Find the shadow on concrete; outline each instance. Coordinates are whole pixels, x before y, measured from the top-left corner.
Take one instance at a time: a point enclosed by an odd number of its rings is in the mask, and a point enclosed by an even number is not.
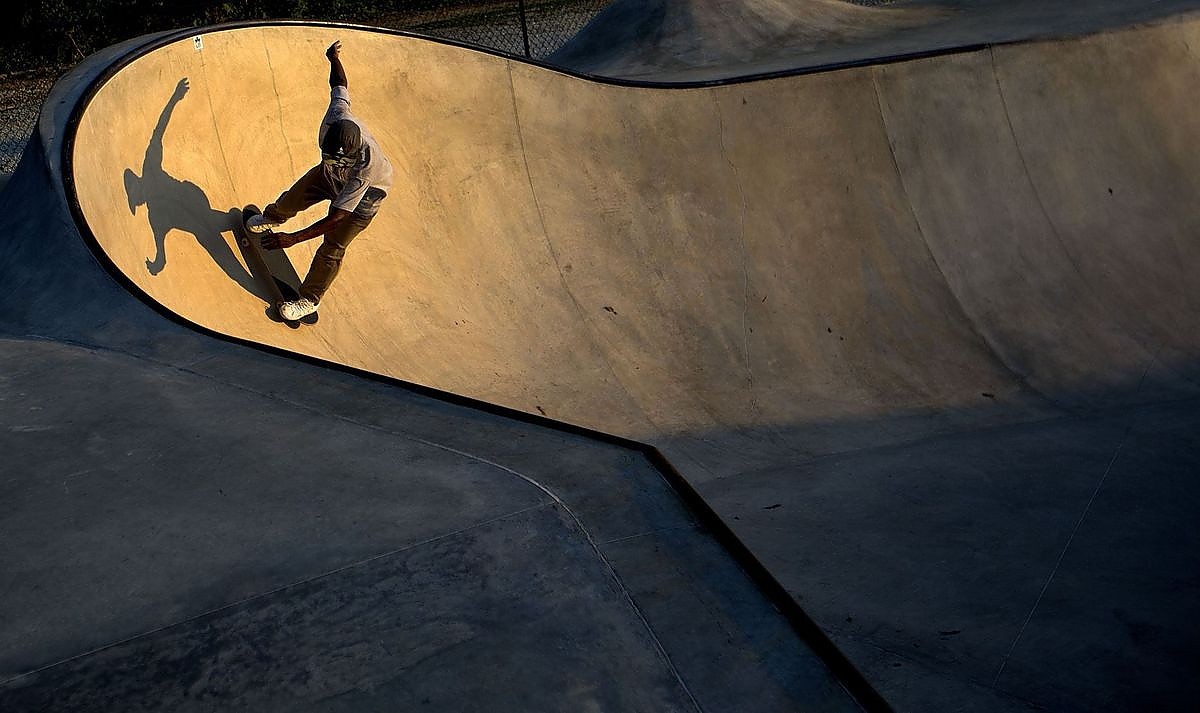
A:
[[[994,402],[984,393],[977,408],[899,412],[868,418],[710,429],[676,436],[658,447],[682,469],[709,474],[697,490],[897,710],[942,710],[970,702],[970,710],[1131,710],[1189,711],[1200,696],[1200,684],[1188,673],[1200,656],[1200,531],[1193,525],[1200,496],[1200,391],[1186,376],[1195,373],[1195,362],[1164,364],[1157,378],[1131,372],[1127,383],[1053,393],[1038,401]],[[731,453],[755,453],[736,463]],[[911,687],[913,679],[937,683]]]
[[[228,277],[248,292],[269,303],[270,297],[240,262],[222,234],[241,219],[240,209],[234,208],[224,212],[214,209],[204,191],[194,183],[171,176],[163,168],[163,139],[175,106],[186,96],[190,88],[187,78],[182,78],[164,108],[147,147],[140,178],[131,168],[124,171],[124,183],[131,212],[136,214],[137,208],[145,204],[156,247],[155,257],[146,260],[146,269],[151,275],[158,276],[167,266],[166,239],[172,231],[177,230],[193,236]]]

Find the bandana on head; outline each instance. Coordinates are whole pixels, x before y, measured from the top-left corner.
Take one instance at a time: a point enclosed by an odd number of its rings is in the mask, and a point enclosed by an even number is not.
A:
[[[324,164],[331,167],[342,168],[350,168],[357,164],[359,157],[358,155],[339,156],[322,152],[322,159]]]
[[[342,168],[353,167],[358,161],[361,155],[362,144],[361,131],[356,123],[344,119],[331,123],[321,144],[322,158],[325,165]]]

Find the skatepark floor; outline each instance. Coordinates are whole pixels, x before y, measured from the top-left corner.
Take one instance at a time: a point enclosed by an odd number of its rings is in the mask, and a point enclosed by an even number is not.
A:
[[[10,711],[191,710],[225,709],[354,711],[435,710],[733,710],[752,697],[755,710],[859,710],[718,543],[689,513],[658,470],[636,451],[451,405],[389,386],[233,346],[211,346],[178,362],[50,339],[0,338],[0,445],[7,461],[0,564],[10,575],[2,597],[5,625],[0,636],[0,702]]]

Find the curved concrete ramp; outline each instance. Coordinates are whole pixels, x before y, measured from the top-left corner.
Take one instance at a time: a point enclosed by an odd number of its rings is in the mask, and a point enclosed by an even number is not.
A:
[[[1175,515],[1129,533],[1123,509],[1101,507],[1110,494],[1145,508],[1195,497],[1180,478],[1197,463],[1195,398],[1200,390],[1200,258],[1197,154],[1200,120],[1192,110],[1200,24],[1182,20],[1074,40],[1001,46],[916,60],[745,83],[676,87],[603,83],[496,56],[409,37],[338,28],[271,26],[221,30],[164,44],[122,67],[99,88],[79,120],[71,157],[80,212],[104,259],[161,308],[207,330],[651,443],[680,470],[898,708],[928,711],[961,699],[997,707],[1085,700],[1079,711],[1146,701],[1145,680],[1098,681],[1140,655],[1157,661],[1152,680],[1186,680],[1170,650],[1195,651],[1195,626],[1126,648],[1107,620],[1111,610],[1157,631],[1194,618],[1194,600],[1160,593],[1188,591],[1195,579],[1145,554],[1189,536]],[[323,47],[341,38],[355,106],[396,165],[396,185],[374,225],[356,241],[315,325],[294,330],[271,322],[232,245],[233,209],[268,201],[317,159],[314,136],[328,93]],[[1067,555],[1110,551],[1109,538],[1132,543],[1114,563],[1080,564]],[[1112,594],[1103,614],[1059,604],[1101,589]],[[1165,710],[1197,691],[1154,687]],[[1055,679],[1046,662],[1065,660],[1082,673]],[[302,274],[313,245],[288,253]]]
[[[1200,318],[1191,282],[1200,258],[1189,195],[1196,180],[1185,149],[1200,128],[1186,107],[1195,70],[1186,45],[1199,26],[1180,24],[1059,44],[1024,45],[835,73],[695,89],[624,87],[590,82],[486,54],[405,37],[324,28],[249,28],[206,34],[201,52],[186,38],[143,56],[104,83],[83,114],[74,143],[74,181],[83,217],[105,256],[140,290],[170,311],[206,329],[606,431],[659,443],[713,431],[771,430],[933,411],[946,425],[987,422],[1001,405],[1033,413],[1065,406],[1120,402],[1125,392],[1194,394]],[[355,245],[314,329],[289,330],[264,318],[264,304],[232,246],[232,209],[249,202],[266,203],[316,160],[314,133],[328,95],[322,47],[343,38],[356,107],[396,163],[397,184],[376,222]],[[791,452],[812,454],[846,447],[835,432],[790,443]],[[288,253],[302,275],[315,243]]]

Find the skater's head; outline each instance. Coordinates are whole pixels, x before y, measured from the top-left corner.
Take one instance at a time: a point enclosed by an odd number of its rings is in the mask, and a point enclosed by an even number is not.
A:
[[[362,147],[361,130],[355,122],[343,119],[334,122],[330,125],[321,143],[322,159],[328,165],[333,165],[345,167],[353,166],[358,161]]]

